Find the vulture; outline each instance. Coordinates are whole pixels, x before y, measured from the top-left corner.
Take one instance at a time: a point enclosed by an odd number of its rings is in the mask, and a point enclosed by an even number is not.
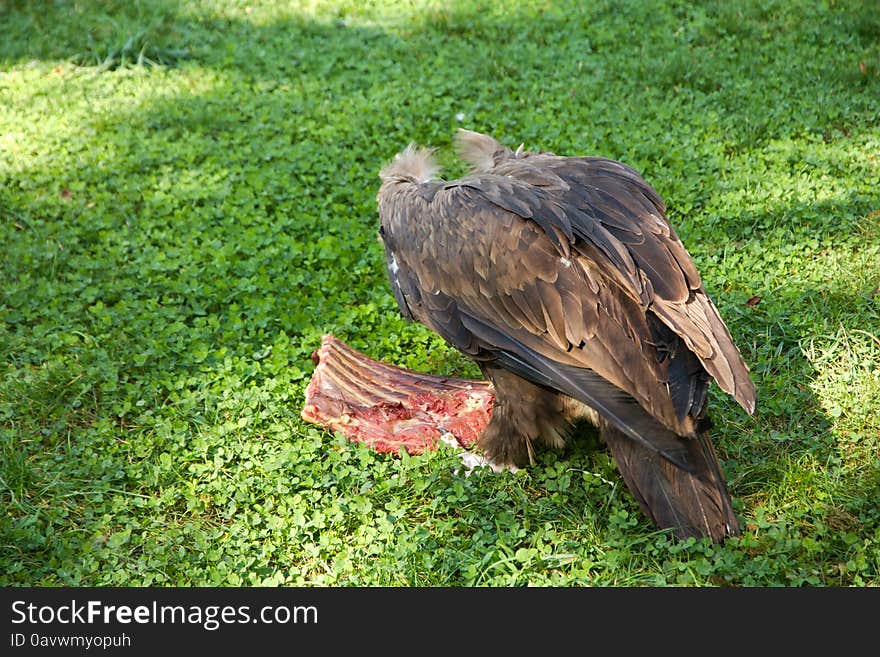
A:
[[[681,538],[706,536],[717,542],[740,532],[723,471],[708,434],[707,391],[712,380],[753,415],[757,396],[747,367],[685,247],[668,220],[662,198],[632,167],[608,158],[512,150],[487,135],[459,129],[455,139],[459,156],[471,167],[468,174],[456,180],[441,180],[432,150],[411,144],[381,169],[377,199],[380,229],[391,288],[402,315],[431,329],[475,363],[494,388],[494,409],[477,445],[494,466],[525,467],[534,463],[536,448],[563,448],[577,421],[593,422],[642,511],[658,526]]]

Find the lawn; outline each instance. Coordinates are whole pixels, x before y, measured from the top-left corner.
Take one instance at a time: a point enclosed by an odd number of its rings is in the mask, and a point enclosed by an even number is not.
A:
[[[880,575],[880,15],[872,0],[546,2],[389,2],[53,1],[0,3],[0,450],[0,585],[601,586],[878,586]],[[424,372],[476,376],[476,369],[427,330],[401,319],[387,282],[375,204],[379,168],[411,140],[434,146],[451,176],[462,172],[450,144],[458,126],[488,132],[510,146],[611,157],[635,166],[666,200],[670,215],[753,373],[760,401],[752,419],[716,387],[711,388],[713,434],[745,533],[720,546],[701,541],[678,542],[646,521],[593,433],[584,430],[564,453],[540,453],[537,465],[518,473],[458,475],[450,451],[403,457],[378,454],[300,420],[303,393],[321,335],[329,331],[373,357]]]

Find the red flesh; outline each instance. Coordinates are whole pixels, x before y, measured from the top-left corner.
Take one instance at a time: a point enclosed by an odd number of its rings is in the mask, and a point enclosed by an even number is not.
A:
[[[476,442],[490,419],[494,397],[491,384],[484,381],[427,375],[389,365],[370,358],[337,339],[331,333],[322,337],[321,348],[312,355],[316,367],[305,392],[305,404],[301,413],[303,419],[344,435],[351,441],[364,443],[377,451],[398,453],[402,448],[410,454],[419,454],[436,448],[443,434],[452,433],[463,447],[469,447]]]

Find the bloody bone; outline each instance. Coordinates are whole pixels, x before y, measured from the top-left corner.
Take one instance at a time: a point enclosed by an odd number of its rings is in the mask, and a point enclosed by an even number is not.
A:
[[[376,451],[398,453],[402,448],[412,455],[436,448],[441,439],[451,433],[461,446],[467,448],[475,443],[490,419],[494,398],[491,383],[461,378],[432,376],[389,365],[373,359],[355,350],[329,333],[322,337],[320,349],[311,356],[316,366],[305,392],[305,403],[301,413],[303,419],[344,435],[351,441],[364,443]]]

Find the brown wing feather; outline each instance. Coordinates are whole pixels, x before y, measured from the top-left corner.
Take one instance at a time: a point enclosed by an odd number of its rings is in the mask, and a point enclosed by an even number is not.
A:
[[[578,208],[581,212],[572,214],[572,227],[575,234],[586,232],[595,235],[597,222],[629,252],[637,268],[637,277],[626,269],[623,276],[611,274],[630,292],[644,303],[644,310],[651,310],[697,354],[709,374],[751,414],[755,408],[755,389],[743,360],[717,310],[706,292],[692,259],[665,216],[665,206],[656,191],[633,169],[623,164],[602,158],[580,157],[559,157],[544,153],[522,161],[529,165],[519,165],[516,159],[504,164],[506,175],[516,177],[518,166],[533,168],[538,164],[551,171],[567,185],[560,195],[564,206]],[[603,249],[592,248],[584,255],[601,260]],[[585,216],[590,218],[583,229],[577,220]]]

